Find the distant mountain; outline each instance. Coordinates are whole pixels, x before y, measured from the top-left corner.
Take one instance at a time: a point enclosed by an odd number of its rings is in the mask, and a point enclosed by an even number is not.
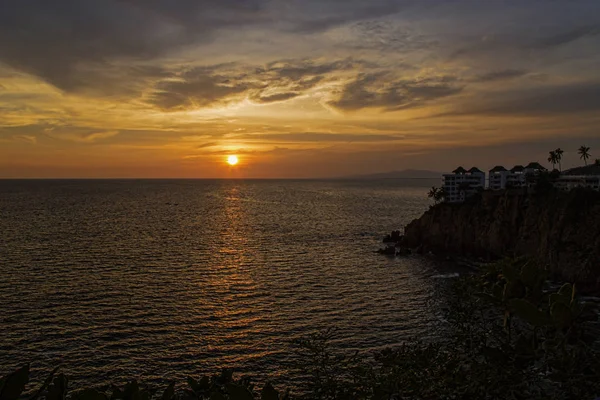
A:
[[[363,179],[367,180],[374,179],[441,179],[442,173],[428,170],[423,170],[407,169],[407,170],[378,173],[362,175],[358,175],[342,177],[342,179]]]

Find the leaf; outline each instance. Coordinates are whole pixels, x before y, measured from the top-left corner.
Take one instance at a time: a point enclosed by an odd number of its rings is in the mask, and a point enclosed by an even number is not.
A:
[[[530,288],[534,288],[540,280],[540,273],[539,269],[532,264],[528,263],[522,267],[520,276],[523,283]]]
[[[142,398],[140,394],[140,389],[138,384],[136,380],[134,380],[126,384],[123,390],[123,400],[139,400]]]
[[[200,386],[197,381],[193,378],[191,377],[187,377],[187,382],[192,391],[196,393],[200,391]]]
[[[170,400],[173,398],[174,394],[174,390],[175,382],[171,382],[168,386],[163,393],[161,397],[161,400]]]
[[[514,299],[509,302],[510,309],[511,308],[515,314],[529,323],[535,326],[543,326],[547,324],[548,320],[546,314],[539,310],[536,306],[529,302],[523,299]]]
[[[526,289],[522,282],[518,279],[514,280],[510,280],[505,286],[504,291],[504,299],[507,300],[514,298],[522,298],[526,293]]]
[[[227,391],[231,400],[254,400],[253,394],[246,388],[240,385],[230,383],[225,387],[227,387]]]
[[[559,290],[559,294],[564,296],[568,298],[570,302],[570,300],[574,297],[574,290],[573,286],[569,283],[565,283]]]
[[[74,400],[107,400],[107,396],[105,394],[98,391],[97,390],[88,388],[81,391],[75,394],[73,397]]]
[[[46,400],[64,400],[67,395],[68,385],[68,381],[65,375],[61,373],[56,377],[54,378],[53,382],[50,386],[46,395]]]
[[[502,266],[502,273],[508,282],[515,280],[519,278],[519,274],[517,268],[511,263],[506,262],[506,264]]]
[[[26,385],[29,381],[29,365],[25,365],[25,366],[13,372],[7,376],[2,379],[3,382],[0,394],[0,400],[17,400],[21,394],[24,390]]]
[[[222,394],[218,392],[212,392],[210,396],[210,400],[227,400],[227,398]]]
[[[557,302],[559,303],[554,303],[551,309],[551,314],[552,318],[556,325],[562,328],[569,327],[567,326],[571,325],[572,319],[571,310],[570,312],[569,306],[561,302]]]
[[[114,385],[112,385],[112,389],[111,400],[122,399],[123,397],[123,391],[118,387]]]
[[[220,376],[220,383],[225,384],[229,383],[232,381],[233,375],[233,370],[231,369],[223,369]]]
[[[549,296],[549,307],[557,303],[562,303],[566,305],[570,303],[567,297],[562,295],[558,293],[554,293]]]
[[[279,394],[277,390],[268,382],[264,385],[264,386],[261,392],[261,400],[279,400]]]
[[[29,400],[33,400],[37,399],[40,395],[51,383],[55,373],[56,373],[59,367],[56,367],[49,375],[46,379],[42,385],[29,399]]]
[[[211,386],[209,377],[205,375],[200,380],[198,384],[200,390],[207,391],[210,389],[210,385]]]

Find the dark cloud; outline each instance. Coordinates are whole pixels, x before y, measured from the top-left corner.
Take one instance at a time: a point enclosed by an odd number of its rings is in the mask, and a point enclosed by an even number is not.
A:
[[[141,1],[135,0],[116,1],[72,0],[49,1],[41,0],[7,0],[0,2],[0,61],[20,70],[38,76],[61,89],[71,91],[84,87],[97,85],[102,87],[106,72],[118,60],[136,61],[152,59],[182,45],[210,39],[215,30],[219,28],[254,23],[262,19],[262,2],[258,0],[226,0],[217,2],[210,0],[184,0],[175,2],[164,0]]]
[[[460,93],[463,88],[458,82],[457,78],[449,76],[409,80],[393,80],[388,73],[360,74],[357,79],[347,84],[342,90],[338,98],[328,103],[332,106],[345,111],[353,111],[365,108],[382,108],[389,111],[411,108],[421,106],[430,101]]]
[[[154,92],[150,97],[148,102],[164,110],[195,108],[200,108],[214,105],[224,101],[234,95],[243,93],[253,87],[253,83],[248,83],[238,79],[234,81],[229,77],[209,72],[204,68],[199,68],[185,73],[177,80],[169,80],[161,81],[156,87]]]
[[[303,142],[380,142],[398,141],[405,138],[401,136],[382,134],[355,134],[333,133],[309,132],[293,132],[291,133],[265,134],[254,134],[239,136],[235,139],[248,140],[262,140],[270,142],[268,143],[279,142],[294,142],[298,143]]]
[[[78,91],[92,87],[101,92],[111,93],[119,88],[117,81],[125,73],[118,71],[124,63],[147,62],[187,45],[210,41],[219,29],[259,25],[275,29],[283,23],[295,31],[316,31],[350,21],[388,14],[398,8],[399,0],[376,0],[366,3],[362,1],[314,0],[292,1],[280,7],[269,0],[108,0],[104,1],[90,0],[5,0],[0,3],[0,61],[12,67],[36,76],[65,91]],[[144,71],[131,70],[123,82],[137,78],[137,73],[144,75]]]
[[[196,146],[197,149],[200,149],[207,148],[216,146],[220,143],[216,142],[209,142],[207,143],[206,143]]]
[[[563,86],[542,87],[497,93],[485,93],[485,98],[462,106],[454,112],[443,114],[443,116],[478,115],[505,116],[541,116],[545,117],[557,115],[600,112],[600,83],[593,83],[589,84],[578,84]]]
[[[581,27],[564,32],[541,39],[535,42],[533,46],[541,48],[550,48],[564,45],[575,41],[588,36],[593,36],[600,35],[600,24],[595,26],[587,26]]]
[[[521,77],[527,74],[528,72],[524,70],[508,69],[504,69],[506,70],[494,71],[476,76],[473,80],[475,82],[492,82],[511,79]]]
[[[270,63],[263,67],[256,67],[234,63],[220,65],[196,67],[178,74],[176,79],[168,79],[160,81],[155,87],[153,92],[147,100],[151,104],[165,110],[174,110],[207,107],[227,103],[246,95],[251,101],[262,104],[284,101],[297,97],[314,87],[335,72],[351,70],[364,64],[360,61],[346,59],[325,63],[319,63],[308,60],[284,60]]]
[[[414,2],[410,0],[372,0],[368,1],[358,0],[297,0],[289,2],[288,8],[291,12],[284,17],[284,21],[288,23],[288,29],[301,33],[312,33],[326,30],[339,25],[354,21],[361,21],[384,16],[388,16],[397,13]]]
[[[283,93],[276,94],[264,96],[255,96],[251,98],[254,102],[265,104],[268,103],[278,102],[288,100],[296,97],[301,94],[297,92],[285,92]]]

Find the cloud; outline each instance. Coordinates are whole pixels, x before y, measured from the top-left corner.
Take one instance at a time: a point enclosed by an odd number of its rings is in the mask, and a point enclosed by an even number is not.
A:
[[[218,146],[218,143],[216,142],[210,142],[202,144],[201,144],[195,147],[198,149],[201,149],[206,148]]]
[[[118,62],[147,61],[165,54],[184,45],[210,40],[217,29],[229,26],[241,26],[261,21],[263,13],[262,0],[225,0],[216,2],[211,0],[183,0],[175,2],[164,0],[141,1],[137,0],[108,1],[82,0],[62,0],[58,3],[41,0],[8,1],[0,2],[0,60],[17,69],[37,76],[63,90],[74,91],[86,87],[102,87],[106,69],[118,66]]]
[[[37,126],[36,128],[41,131],[47,136],[54,139],[80,143],[94,143],[108,139],[117,136],[120,132],[115,130],[105,131],[97,131],[89,128],[70,126],[51,126]]]
[[[95,132],[81,137],[81,140],[85,142],[93,142],[113,137],[119,134],[119,131],[103,131],[101,132]]]
[[[589,37],[593,36],[600,35],[600,25],[596,25],[594,26],[586,26],[580,27],[544,38],[537,41],[533,44],[533,47],[542,48],[551,48],[560,46],[565,45],[578,40],[585,37]]]
[[[293,132],[291,133],[264,134],[253,134],[236,136],[236,139],[245,140],[262,140],[266,142],[295,142],[297,143],[306,142],[386,142],[403,140],[403,136],[379,134],[354,134],[334,133],[312,132]]]
[[[301,59],[299,60],[284,60],[271,62],[263,66],[256,66],[234,63],[196,67],[179,73],[176,78],[171,78],[159,81],[146,101],[162,110],[171,111],[219,106],[246,98],[255,103],[264,104],[289,100],[299,96],[331,77],[336,73],[349,71],[367,64],[359,60],[347,59],[324,62]]]
[[[35,136],[29,135],[15,135],[14,137],[13,135],[13,140],[16,141],[28,143],[33,144],[37,144],[37,139]]]
[[[381,73],[361,74],[353,81],[347,84],[342,90],[338,98],[329,102],[328,104],[343,111],[354,111],[366,108],[380,108],[389,111],[418,107],[437,99],[458,94],[463,90],[463,86],[457,84],[458,78],[450,76],[444,76],[440,77],[393,80],[389,73]]]
[[[528,72],[524,70],[508,69],[502,70],[494,71],[476,76],[473,80],[475,82],[492,82],[511,79],[521,77],[527,74]]]
[[[252,83],[242,81],[241,79],[234,77],[229,77],[209,72],[203,68],[199,68],[186,73],[178,80],[167,80],[158,83],[153,94],[149,97],[148,102],[164,110],[171,110],[197,108],[207,107],[217,105],[237,94],[241,94],[253,87]]]
[[[288,29],[294,32],[305,33],[312,33],[330,29],[337,26],[351,22],[367,20],[379,17],[393,15],[412,3],[412,1],[400,0],[371,0],[367,2],[360,0],[293,0],[286,4],[289,11],[282,16],[283,20],[288,23]]]
[[[559,86],[545,86],[527,89],[523,89],[501,92],[485,93],[485,98],[480,98],[464,104],[455,111],[438,115],[442,116],[473,115],[504,116],[537,116],[548,117],[558,115],[594,112],[600,112],[600,82],[595,83],[582,83]]]
[[[268,0],[181,0],[174,2],[170,0],[62,0],[58,3],[44,0],[8,0],[0,3],[0,61],[16,69],[38,77],[62,90],[69,92],[82,92],[91,91],[95,94],[121,94],[119,82],[126,83],[144,78],[150,71],[136,70],[123,71],[127,66],[146,65],[184,48],[209,43],[224,29],[243,29],[247,27],[259,27],[273,31],[317,32],[343,23],[389,14],[397,10],[400,3],[396,0],[376,0],[366,3],[356,0],[342,1],[334,0],[291,0],[283,6]]]
[[[297,92],[286,92],[282,93],[264,96],[255,96],[250,98],[255,102],[264,104],[283,101],[291,99],[296,97],[301,94]]]

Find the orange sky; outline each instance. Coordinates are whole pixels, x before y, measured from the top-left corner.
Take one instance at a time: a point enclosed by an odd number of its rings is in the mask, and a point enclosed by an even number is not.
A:
[[[587,1],[559,2],[460,1],[456,2],[384,0],[339,2],[335,0],[274,2],[265,0],[185,1],[66,1],[70,7],[58,7],[49,2],[31,0],[0,7],[0,177],[327,177],[413,168],[443,171],[460,164],[485,168],[498,164],[523,164],[535,160],[545,163],[549,149],[564,148],[565,167],[581,164],[575,150],[581,145],[590,146],[593,159],[599,156],[600,150],[600,4]],[[241,163],[233,169],[225,163],[228,154],[238,154]]]

